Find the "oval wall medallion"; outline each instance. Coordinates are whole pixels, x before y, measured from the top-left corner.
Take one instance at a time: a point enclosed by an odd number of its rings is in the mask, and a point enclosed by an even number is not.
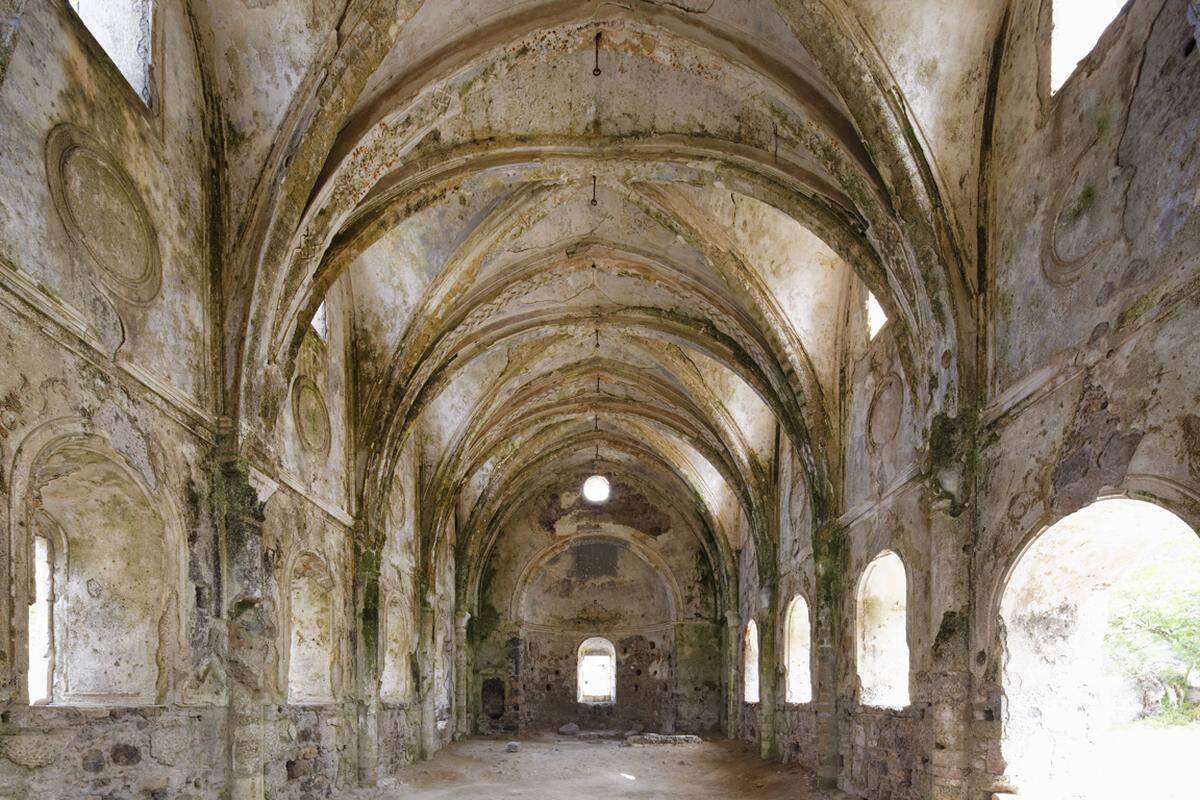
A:
[[[1123,197],[1125,180],[1120,175],[1093,168],[1087,159],[1094,157],[1090,148],[1077,158],[1070,182],[1065,183],[1052,198],[1044,223],[1041,248],[1042,272],[1052,284],[1062,286],[1074,282],[1093,261],[1102,248],[1119,239],[1119,232],[1114,223],[1121,217],[1112,206],[1112,197]]]
[[[307,377],[299,377],[293,386],[293,413],[299,438],[304,449],[322,455],[327,455],[329,450],[331,434],[329,415],[321,391],[313,380]]]
[[[161,286],[161,259],[157,233],[142,197],[127,172],[94,136],[70,124],[61,124],[53,129],[47,139],[45,156],[48,185],[57,211],[72,242],[87,254],[93,266],[95,279],[118,298],[136,305],[148,305],[157,295]]]
[[[881,382],[875,392],[868,411],[868,435],[871,446],[877,448],[890,442],[896,435],[899,429],[904,401],[903,384],[896,373],[890,373]]]

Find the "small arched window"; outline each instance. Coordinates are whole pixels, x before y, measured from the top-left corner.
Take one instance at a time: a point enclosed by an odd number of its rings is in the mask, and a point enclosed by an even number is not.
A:
[[[786,702],[791,703],[809,703],[812,699],[811,666],[811,627],[808,604],[802,595],[796,595],[789,605],[786,619],[785,640],[786,662]]]
[[[860,580],[857,602],[857,651],[858,673],[861,684],[861,702],[865,705],[892,708],[903,708],[909,704],[909,651],[907,641],[907,583],[903,561],[894,553],[886,550],[868,565]]]
[[[751,620],[745,629],[743,653],[744,657],[744,699],[746,703],[754,704],[760,702],[759,675],[759,639],[757,626],[755,621]]]
[[[586,639],[579,647],[577,657],[577,702],[595,705],[614,704],[616,699],[616,656],[614,644],[600,636]]]

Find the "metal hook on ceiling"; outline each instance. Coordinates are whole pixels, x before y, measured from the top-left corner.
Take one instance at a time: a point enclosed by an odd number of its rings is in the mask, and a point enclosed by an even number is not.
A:
[[[599,30],[595,36],[594,44],[595,50],[595,55],[594,68],[592,72],[593,76],[599,76],[602,72],[599,66],[599,55],[600,43],[602,38],[602,34]]]
[[[593,174],[593,186],[592,195],[590,203],[593,207],[598,205],[597,194],[597,176]]]

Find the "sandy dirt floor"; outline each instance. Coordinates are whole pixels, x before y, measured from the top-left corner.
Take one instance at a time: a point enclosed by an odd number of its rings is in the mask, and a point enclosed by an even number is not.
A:
[[[403,782],[381,788],[371,797],[411,800],[433,800],[501,798],[515,797],[536,800],[611,800],[615,798],[653,798],[657,800],[736,800],[749,797],[758,800],[840,800],[848,795],[816,791],[810,774],[797,767],[765,762],[729,742],[705,742],[701,744],[624,747],[612,740],[579,741],[563,736],[524,737],[519,753],[505,753],[506,739],[471,738],[442,749],[431,761],[412,765],[406,772]]]

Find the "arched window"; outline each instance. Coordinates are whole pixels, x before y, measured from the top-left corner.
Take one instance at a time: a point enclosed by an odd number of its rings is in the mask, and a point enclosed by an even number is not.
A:
[[[304,553],[296,562],[291,571],[289,592],[290,642],[287,683],[289,703],[323,703],[333,700],[332,674],[333,648],[333,584],[328,568],[322,559],[311,553]]]
[[[860,580],[857,602],[857,650],[858,674],[861,685],[861,702],[865,705],[892,708],[903,708],[909,704],[909,656],[906,613],[907,585],[904,564],[895,553],[888,551],[878,556],[867,567]]]
[[[577,657],[577,702],[595,705],[614,704],[616,699],[616,654],[614,644],[600,636],[586,639],[579,647]]]
[[[1051,90],[1056,93],[1075,71],[1077,64],[1088,56],[1095,47],[1098,41],[1127,0],[1053,0],[1053,29],[1051,37]]]
[[[1013,567],[1000,600],[1004,703],[1002,751],[1006,777],[1024,797],[1142,798],[1195,798],[1195,768],[1190,757],[1200,749],[1200,539],[1187,523],[1166,509],[1137,499],[1101,500],[1058,521],[1035,538]]]
[[[46,458],[33,473],[35,503],[29,508],[28,580],[22,593],[26,605],[26,689],[29,702],[62,705],[131,705],[159,703],[164,684],[158,658],[169,623],[170,570],[165,524],[155,505],[122,463],[102,448],[80,443],[62,447]]]
[[[802,595],[796,595],[789,605],[786,618],[785,639],[786,665],[786,702],[791,703],[809,703],[812,699],[811,666],[811,627],[808,604]]]
[[[755,621],[751,620],[745,629],[743,650],[744,664],[744,702],[754,704],[760,702],[759,675],[759,639],[757,626]]]
[[[70,6],[142,100],[149,104],[151,96],[150,72],[152,53],[152,0],[69,0]]]

